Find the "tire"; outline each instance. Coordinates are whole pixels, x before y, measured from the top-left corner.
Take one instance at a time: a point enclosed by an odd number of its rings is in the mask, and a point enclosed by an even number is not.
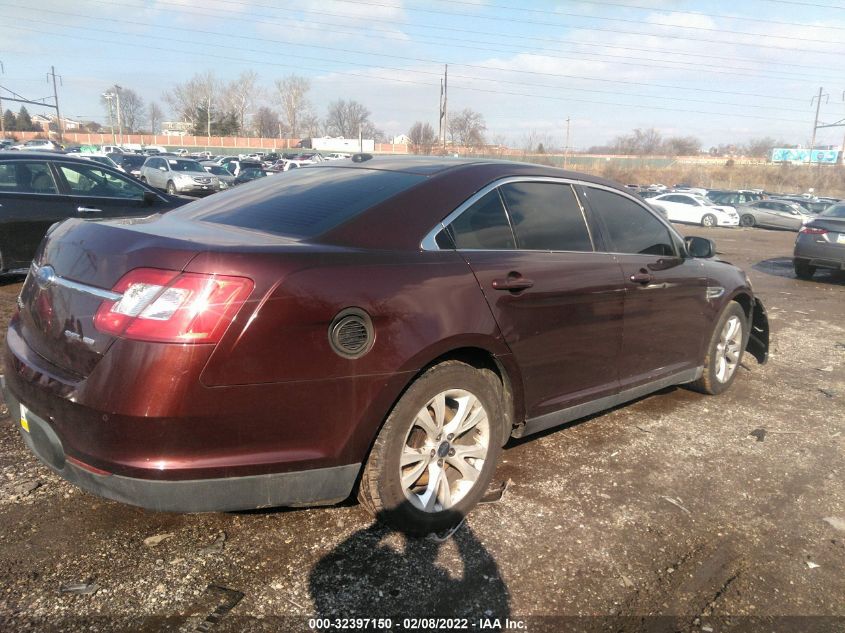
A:
[[[705,214],[701,220],[701,225],[704,227],[715,227],[717,224],[717,218],[712,214]]]
[[[749,214],[745,214],[740,217],[740,225],[744,227],[753,227],[756,225],[756,221],[753,215]]]
[[[411,385],[393,408],[375,441],[363,471],[358,496],[361,503],[373,516],[408,535],[419,536],[448,529],[459,523],[484,495],[493,476],[501,449],[505,416],[502,407],[501,384],[497,386],[479,370],[459,361],[448,361],[430,368]],[[449,426],[453,423],[458,425],[456,437],[450,437]],[[460,431],[463,424],[474,423]],[[405,466],[399,465],[404,454]],[[443,414],[437,414],[438,404]]]
[[[803,280],[811,280],[816,270],[816,266],[811,266],[808,261],[799,259],[793,259],[793,265],[796,277]]]
[[[167,193],[171,195],[176,195],[176,189],[174,184],[172,181],[168,181],[166,188]]]
[[[704,369],[702,377],[688,386],[703,393],[714,395],[722,393],[730,387],[735,378],[743,356],[750,332],[748,318],[743,309],[737,302],[731,301],[723,311],[717,322],[710,340],[704,362]]]
[[[145,184],[147,184],[147,181],[145,177],[143,176],[139,176],[139,181]]]

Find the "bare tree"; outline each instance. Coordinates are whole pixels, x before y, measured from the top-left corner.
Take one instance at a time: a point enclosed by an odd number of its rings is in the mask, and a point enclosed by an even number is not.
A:
[[[307,98],[307,94],[310,89],[310,82],[307,78],[295,75],[290,75],[282,79],[276,79],[275,84],[279,98],[284,121],[288,126],[293,137],[298,137],[302,126],[301,121],[308,116],[310,108]]]
[[[323,136],[324,131],[324,127],[322,122],[316,114],[312,111],[308,111],[299,121],[301,135],[311,138]],[[299,135],[295,135],[290,131],[292,138],[299,138]]]
[[[163,113],[157,102],[151,102],[148,106],[148,112],[147,116],[149,123],[150,132],[153,134],[157,134],[163,120]]]
[[[238,124],[240,132],[244,134],[245,128],[246,115],[260,96],[261,90],[257,87],[258,75],[255,71],[243,71],[238,78],[230,82],[223,87],[220,100],[220,108],[225,115],[233,115]]]
[[[467,108],[449,119],[447,129],[452,142],[465,147],[475,147],[485,145],[484,134],[486,130],[486,124],[482,114],[469,108]]]
[[[661,153],[663,149],[663,141],[662,136],[656,129],[652,128],[644,130],[638,128],[634,130],[632,134],[628,135],[623,135],[616,138],[611,145],[614,151],[621,154],[632,155],[651,155]]]
[[[744,153],[749,156],[760,157],[765,157],[770,155],[773,148],[778,147],[786,147],[785,142],[783,141],[778,141],[771,137],[750,139],[744,146]]]
[[[365,106],[353,100],[347,101],[340,99],[329,104],[325,124],[328,133],[345,138],[356,138],[360,132],[368,138],[375,136],[374,132],[379,132],[369,121],[370,112]]]
[[[279,113],[266,106],[259,107],[252,119],[254,127],[258,136],[264,138],[282,137],[283,133],[287,133],[287,126],[281,123]]]
[[[684,137],[672,137],[667,139],[664,144],[664,151],[669,154],[679,156],[684,156],[697,155],[701,149],[701,141],[695,137],[690,136]]]
[[[411,143],[414,147],[414,152],[426,154],[430,153],[433,146],[436,142],[437,138],[430,124],[417,121],[413,124],[408,133]]]
[[[177,117],[192,124],[195,130],[204,126],[207,136],[211,135],[211,123],[217,103],[218,81],[212,71],[197,74],[183,84],[178,84],[169,92],[164,95],[164,99],[171,107]]]
[[[145,118],[144,112],[145,108],[143,99],[138,93],[131,89],[113,85],[112,86],[101,92],[106,93],[116,94],[120,97],[114,101],[112,107],[116,108],[118,102],[120,108],[119,117],[123,128],[125,132],[130,133],[137,131],[142,124]],[[100,101],[107,110],[109,106],[105,97],[101,96]],[[118,117],[116,111],[114,116]]]

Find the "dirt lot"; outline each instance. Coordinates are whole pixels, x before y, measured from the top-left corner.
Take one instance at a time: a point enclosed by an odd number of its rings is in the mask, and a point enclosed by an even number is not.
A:
[[[393,618],[394,630],[429,630],[429,622],[403,621],[403,617],[466,616],[469,631],[508,616],[520,630],[707,631],[845,631],[845,278],[821,272],[812,283],[794,279],[789,258],[795,234],[757,229],[680,229],[715,239],[722,258],[745,267],[768,310],[774,337],[770,363],[761,367],[750,357],[729,394],[713,398],[677,387],[546,434],[509,444],[495,481],[512,481],[501,501],[480,506],[451,539],[407,540],[378,526],[352,501],[335,507],[248,513],[190,515],[155,513],[96,498],[61,481],[24,449],[13,421],[3,412],[0,428],[0,630],[269,630],[309,630],[309,616]],[[4,326],[21,283],[17,280],[0,285],[0,308]],[[84,582],[92,593],[60,593],[60,587]]]

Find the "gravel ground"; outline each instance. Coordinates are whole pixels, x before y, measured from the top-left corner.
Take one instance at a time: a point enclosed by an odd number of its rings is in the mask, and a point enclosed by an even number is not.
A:
[[[504,617],[521,630],[652,631],[845,631],[845,439],[845,277],[820,272],[812,283],[796,280],[791,270],[792,233],[750,229],[679,229],[715,239],[722,258],[746,268],[769,313],[773,337],[770,363],[761,367],[749,356],[731,391],[715,398],[675,387],[611,411],[508,445],[495,480],[511,482],[502,500],[480,506],[451,539],[408,540],[373,523],[353,500],[335,507],[222,514],[175,514],[151,512],[100,499],[62,482],[27,452],[3,406],[0,431],[0,630],[188,631],[309,630],[309,618],[393,618],[394,630],[437,628],[403,617],[453,617],[473,631],[506,626]],[[5,325],[20,287],[20,278],[0,284],[0,317]]]

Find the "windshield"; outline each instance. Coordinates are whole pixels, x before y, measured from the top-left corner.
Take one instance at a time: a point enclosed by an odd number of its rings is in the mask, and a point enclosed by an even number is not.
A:
[[[207,171],[214,175],[221,176],[219,175],[228,176],[232,175],[226,170],[222,167],[218,165],[210,165],[205,167]]]
[[[819,217],[845,218],[845,204],[839,204],[830,207],[822,212]]]
[[[204,170],[197,161],[180,159],[169,159],[168,163],[172,171],[183,172],[203,172]]]

